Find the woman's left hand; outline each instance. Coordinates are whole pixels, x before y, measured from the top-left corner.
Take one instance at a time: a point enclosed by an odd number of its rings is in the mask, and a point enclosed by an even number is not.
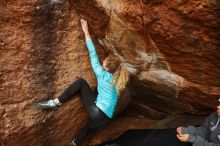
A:
[[[189,134],[177,134],[177,138],[182,142],[188,142],[189,136]]]
[[[86,33],[88,32],[88,26],[87,21],[86,21],[82,19],[80,20],[82,28],[85,34]]]

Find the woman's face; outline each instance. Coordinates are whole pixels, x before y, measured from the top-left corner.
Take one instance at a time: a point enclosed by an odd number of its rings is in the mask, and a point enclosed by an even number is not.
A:
[[[220,105],[218,105],[217,108],[217,114],[220,118]]]

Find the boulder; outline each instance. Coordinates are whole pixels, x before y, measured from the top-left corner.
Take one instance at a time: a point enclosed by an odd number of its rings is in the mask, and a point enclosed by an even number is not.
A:
[[[138,115],[158,120],[171,114],[188,113],[196,115],[206,115],[214,111],[218,104],[217,100],[220,96],[220,53],[219,28],[220,2],[209,0],[197,1],[175,0],[81,0],[9,0],[0,2],[0,76],[0,137],[1,145],[12,146],[16,145],[20,146],[67,145],[72,138],[83,126],[87,120],[87,116],[77,95],[62,105],[60,109],[53,111],[43,111],[36,108],[37,101],[52,99],[58,96],[74,81],[79,77],[85,78],[95,91],[97,81],[91,69],[90,62],[79,20],[82,18],[87,20],[101,62],[106,58],[106,53],[114,53],[121,61],[131,74],[129,86],[131,102],[129,110],[136,110]],[[97,39],[102,39],[107,47],[102,47],[97,43]],[[126,116],[134,116],[134,112],[129,112]],[[115,122],[120,122],[120,118],[116,118]]]

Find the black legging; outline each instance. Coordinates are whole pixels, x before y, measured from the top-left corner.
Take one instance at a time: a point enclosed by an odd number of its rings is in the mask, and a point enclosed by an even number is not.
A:
[[[81,130],[77,135],[75,138],[76,140],[76,142],[81,140],[85,137],[86,137],[89,130],[100,127],[104,125],[110,120],[103,111],[98,108],[95,103],[97,95],[93,92],[89,85],[83,78],[80,78],[77,80],[66,89],[58,98],[61,103],[62,103],[77,93],[79,93],[81,99],[84,107],[87,113],[89,118],[88,122]]]

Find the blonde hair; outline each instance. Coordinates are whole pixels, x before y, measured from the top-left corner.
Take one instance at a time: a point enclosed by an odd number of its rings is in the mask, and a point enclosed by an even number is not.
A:
[[[109,72],[113,74],[112,86],[113,85],[115,85],[116,89],[117,92],[120,97],[121,92],[124,90],[129,79],[129,73],[125,67],[124,65],[120,64],[120,60],[113,54],[111,54],[105,59],[106,61],[106,65],[109,69]]]
[[[116,89],[119,96],[120,94],[123,90],[124,90],[129,79],[129,74],[127,70],[124,65],[120,65],[116,71],[113,75],[112,85],[115,85],[116,87]]]

